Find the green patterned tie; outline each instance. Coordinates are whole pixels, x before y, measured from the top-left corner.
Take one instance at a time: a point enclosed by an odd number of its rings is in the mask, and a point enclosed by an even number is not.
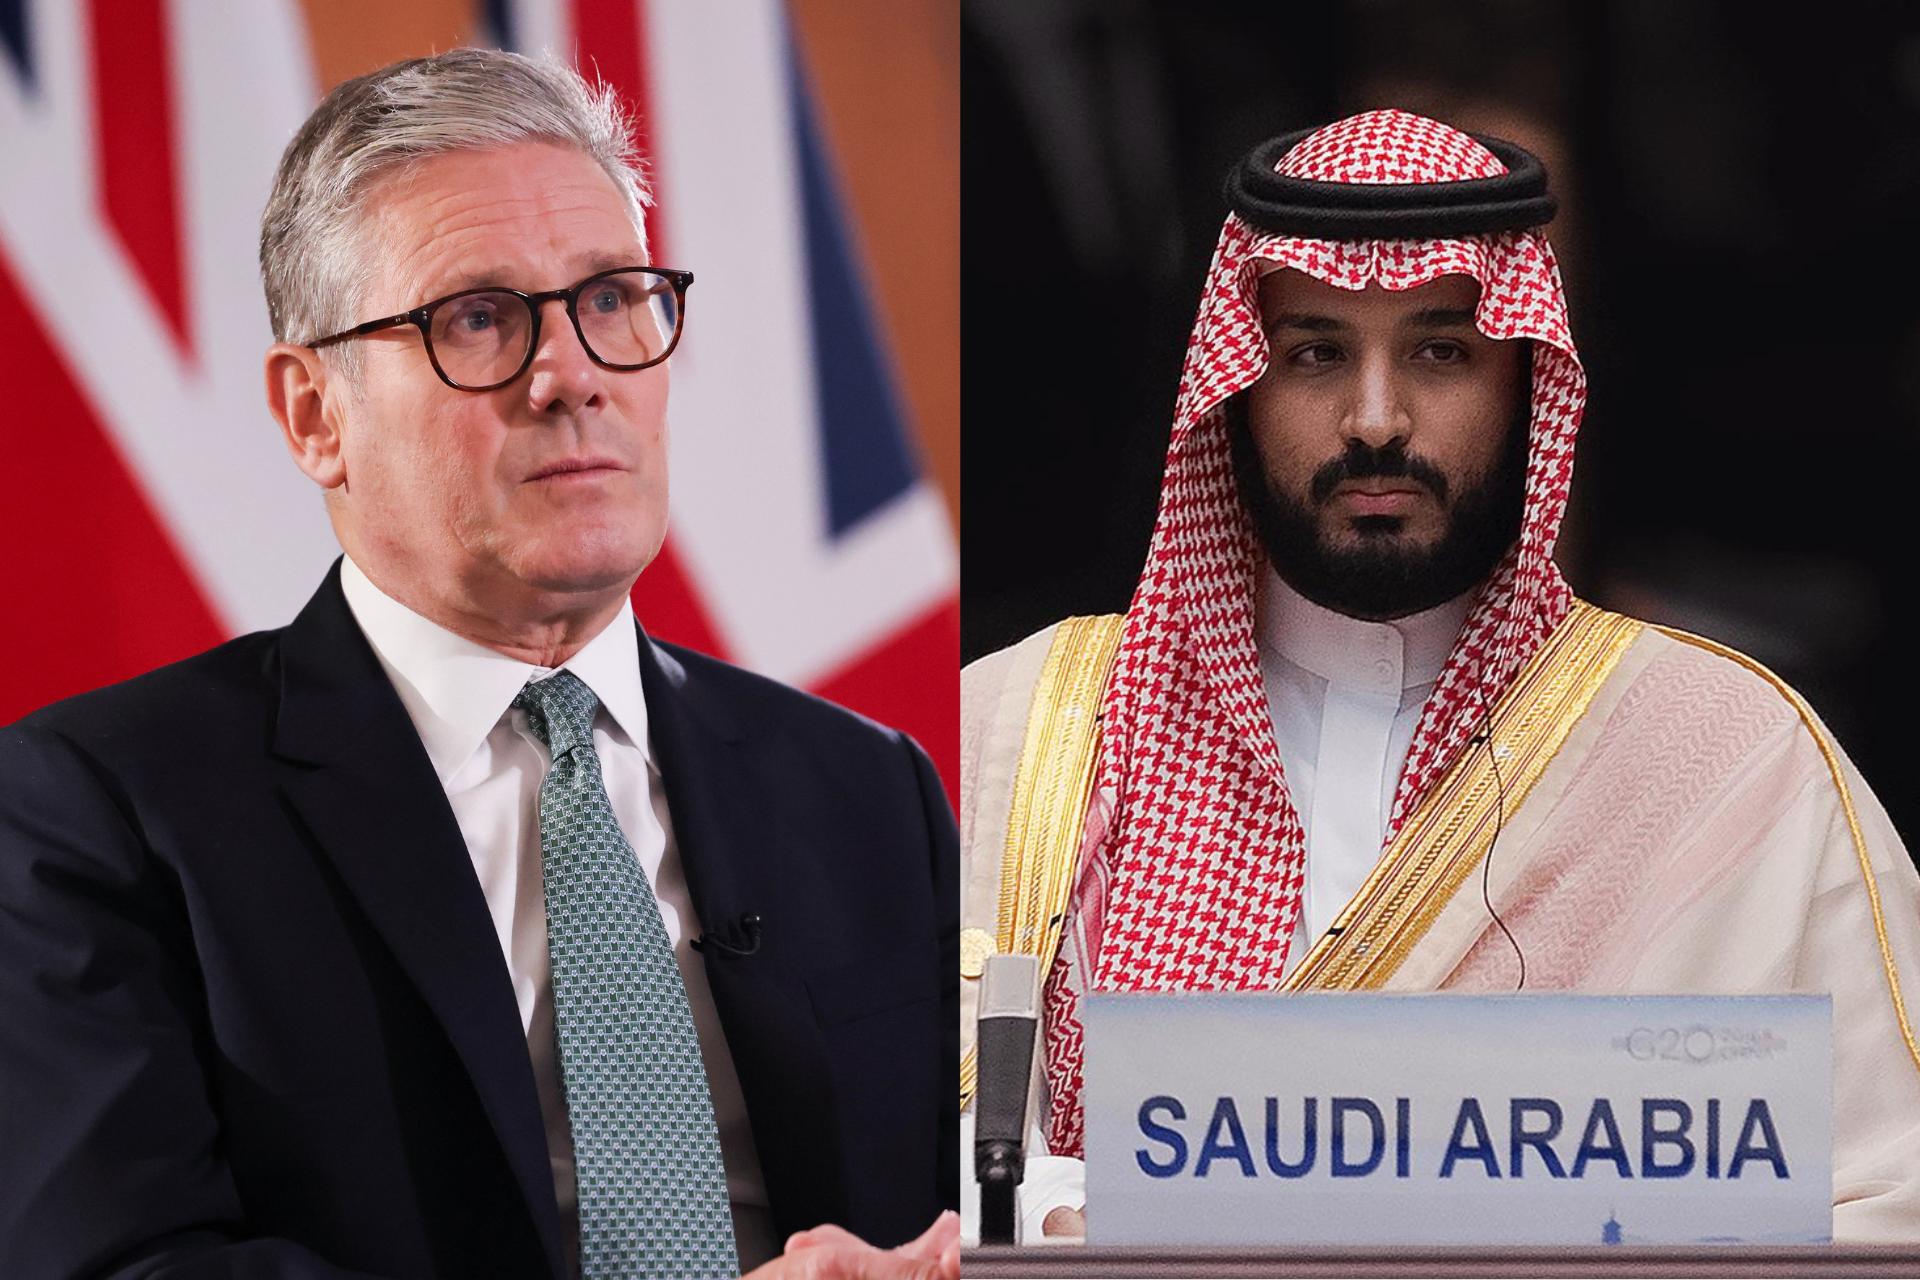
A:
[[[539,791],[539,812],[553,997],[565,1099],[574,1144],[582,1280],[625,1280],[630,1277],[734,1277],[739,1269],[718,1135],[700,1048],[684,986],[653,892],[614,816],[590,733],[598,699],[581,680],[565,670],[526,685],[512,704],[526,712],[531,730],[549,747],[552,763]]]

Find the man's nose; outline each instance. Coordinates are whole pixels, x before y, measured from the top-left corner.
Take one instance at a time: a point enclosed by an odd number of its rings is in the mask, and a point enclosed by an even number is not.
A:
[[[1343,435],[1377,449],[1397,440],[1404,441],[1412,430],[1412,419],[1407,407],[1401,380],[1390,357],[1371,355],[1361,358],[1343,427]]]
[[[537,414],[555,416],[573,413],[600,404],[608,372],[596,364],[583,346],[563,301],[553,298],[542,305],[538,345],[531,361],[527,389],[530,405]]]

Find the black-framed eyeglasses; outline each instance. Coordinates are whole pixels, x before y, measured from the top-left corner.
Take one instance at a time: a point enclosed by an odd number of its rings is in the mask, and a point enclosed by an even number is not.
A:
[[[666,360],[676,347],[684,325],[685,293],[695,277],[688,271],[659,267],[623,267],[600,272],[568,288],[531,294],[498,286],[465,290],[429,302],[404,313],[371,320],[304,345],[318,348],[410,323],[419,328],[433,369],[451,388],[486,392],[513,382],[528,367],[539,342],[542,308],[550,301],[562,301],[584,350],[601,367],[620,372],[643,369]]]

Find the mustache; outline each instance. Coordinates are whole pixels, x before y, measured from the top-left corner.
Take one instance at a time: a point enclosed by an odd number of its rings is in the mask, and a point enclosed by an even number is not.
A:
[[[1396,440],[1378,448],[1350,438],[1343,453],[1325,463],[1314,472],[1309,485],[1310,495],[1316,504],[1326,502],[1341,483],[1376,478],[1408,479],[1429,489],[1439,501],[1445,502],[1449,488],[1446,476],[1433,464],[1420,456],[1408,454],[1403,443]]]

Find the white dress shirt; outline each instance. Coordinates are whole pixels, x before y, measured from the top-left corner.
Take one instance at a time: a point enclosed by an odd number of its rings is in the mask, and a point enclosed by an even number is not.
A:
[[[1334,612],[1308,601],[1269,568],[1264,574],[1257,600],[1257,637],[1262,675],[1288,791],[1306,834],[1305,887],[1286,966],[1290,972],[1357,891],[1378,860],[1401,772],[1426,702],[1454,646],[1471,605],[1471,592],[1431,609],[1389,622],[1368,622]]]
[[[347,604],[402,701],[440,780],[469,853],[507,965],[533,1067],[570,1264],[577,1241],[576,1189],[571,1138],[557,1063],[537,797],[550,754],[511,702],[527,681],[548,677],[554,670],[519,661],[448,631],[388,597],[347,557],[340,573]],[[742,1263],[748,1268],[777,1253],[764,1182],[741,1089],[700,958],[689,945],[701,932],[675,842],[661,776],[651,751],[635,620],[625,603],[616,618],[563,665],[590,688],[600,701],[592,736],[614,813],[654,893],[683,978],[700,1042],[715,1112]]]

